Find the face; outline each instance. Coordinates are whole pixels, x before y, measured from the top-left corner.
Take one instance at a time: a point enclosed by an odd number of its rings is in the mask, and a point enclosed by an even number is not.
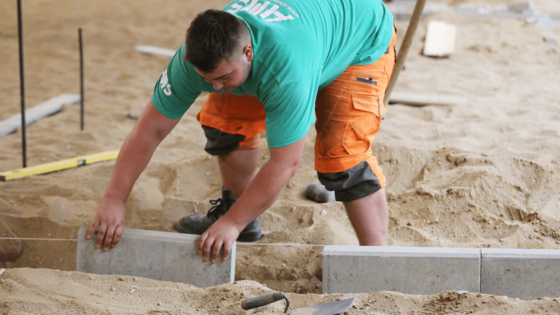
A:
[[[215,70],[208,73],[200,71],[196,69],[197,73],[208,83],[213,85],[214,91],[222,90],[227,93],[232,92],[244,83],[247,79],[251,70],[251,62],[253,58],[252,46],[249,44],[243,48],[243,53],[239,56],[236,57],[231,60],[223,59]]]

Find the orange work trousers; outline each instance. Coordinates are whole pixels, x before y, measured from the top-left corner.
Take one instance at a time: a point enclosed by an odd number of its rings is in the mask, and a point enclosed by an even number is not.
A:
[[[367,161],[382,187],[386,185],[386,179],[376,159],[372,154],[371,146],[380,128],[380,123],[387,110],[384,105],[384,94],[392,74],[396,59],[394,46],[396,41],[396,35],[394,31],[392,40],[386,53],[373,64],[349,66],[341,75],[325,88],[318,92],[315,107],[317,120],[315,126],[317,133],[315,148],[315,169],[321,173],[332,173],[343,172],[352,168],[362,162]],[[239,143],[237,150],[252,149],[260,146],[260,134],[266,130],[264,107],[256,97],[248,95],[244,96],[225,94],[211,93],[197,117],[202,125],[214,128],[226,133],[243,135],[246,139]]]

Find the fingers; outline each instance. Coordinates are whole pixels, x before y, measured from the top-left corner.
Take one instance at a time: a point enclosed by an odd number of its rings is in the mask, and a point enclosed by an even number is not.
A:
[[[104,246],[103,250],[108,250],[113,240],[113,236],[115,231],[115,227],[114,226],[110,226],[107,230],[106,232]]]
[[[120,240],[122,236],[123,230],[123,226],[121,225],[117,225],[115,226],[110,226],[106,231],[104,246],[103,250],[107,250],[110,248],[114,248]]]
[[[199,239],[198,244],[198,253],[203,255],[204,261],[208,261],[212,255],[212,263],[216,263],[218,259],[220,250],[223,243],[223,241],[219,239],[214,239],[214,237],[209,237],[210,233],[207,232],[203,233]]]
[[[97,218],[96,218],[92,224],[89,230],[88,229],[87,237],[88,241],[92,237],[95,230],[99,225],[99,222]]]
[[[205,261],[209,260],[211,251],[212,250],[212,246],[214,242],[214,239],[212,238],[207,238],[204,244],[203,251],[204,261]]]
[[[198,243],[198,253],[203,255],[204,262],[212,258],[212,263],[216,263],[220,256],[220,251],[224,246],[224,249],[222,257],[224,261],[229,257],[233,243],[240,233],[234,227],[228,225],[216,226],[217,222],[200,236]]]
[[[223,262],[224,261],[229,257],[229,256],[232,244],[233,243],[227,242],[224,243]]]
[[[199,254],[203,254],[203,250],[205,241],[206,240],[208,236],[208,232],[204,232],[200,237],[198,243],[198,252]]]
[[[212,263],[216,263],[219,257],[219,253],[223,243],[222,240],[219,239],[215,241],[214,244],[212,251]]]
[[[203,254],[204,261],[208,261],[212,257],[212,263],[216,263],[220,256],[220,251],[223,245],[224,247],[224,251],[222,256],[224,261],[228,258],[231,252],[232,242],[218,238],[214,239],[213,237],[209,237],[205,232],[200,238],[198,244],[198,248],[199,254]]]
[[[104,239],[107,228],[106,224],[105,223],[101,223],[98,233],[96,244],[96,247],[99,248],[101,247],[103,240]]]
[[[107,250],[116,246],[121,239],[125,223],[124,221],[125,209],[124,204],[119,201],[107,201],[104,199],[98,209],[97,214],[92,225],[88,231],[87,235],[87,239],[92,239],[95,229],[99,228],[95,245],[97,249],[103,247],[103,250]]]
[[[113,248],[117,245],[121,238],[123,233],[123,226],[121,225],[119,225],[116,230],[114,235],[112,245],[111,243],[111,248]]]

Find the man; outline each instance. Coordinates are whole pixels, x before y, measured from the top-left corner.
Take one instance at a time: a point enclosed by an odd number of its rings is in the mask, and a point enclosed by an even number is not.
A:
[[[228,257],[234,240],[255,241],[261,237],[258,216],[272,205],[285,185],[298,169],[303,153],[305,136],[316,117],[315,167],[320,180],[345,206],[361,245],[387,245],[388,213],[384,191],[385,177],[370,149],[384,114],[383,97],[395,62],[393,18],[381,0],[286,0],[241,0],[232,2],[222,10],[209,10],[199,14],[187,30],[186,44],[179,49],[157,83],[151,100],[121,149],[109,187],[99,207],[98,213],[88,233],[88,239],[99,225],[97,247],[101,246],[105,237],[104,248],[114,247],[120,240],[124,223],[125,201],[134,183],[147,164],[157,146],[174,127],[202,90],[211,93],[198,116],[207,137],[206,152],[217,155],[223,181],[223,198],[213,202],[216,206],[205,216],[186,216],[174,226],[180,232],[201,234],[197,249],[207,260],[217,261],[220,249],[224,247],[223,260]],[[260,133],[265,131],[271,157],[257,174],[256,169],[259,158]]]

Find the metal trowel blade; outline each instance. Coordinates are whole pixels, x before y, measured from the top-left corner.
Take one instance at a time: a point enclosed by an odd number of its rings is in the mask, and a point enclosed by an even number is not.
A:
[[[322,304],[302,307],[296,308],[292,310],[291,315],[331,315],[343,313],[347,311],[352,304],[355,298],[350,298],[348,299]]]

